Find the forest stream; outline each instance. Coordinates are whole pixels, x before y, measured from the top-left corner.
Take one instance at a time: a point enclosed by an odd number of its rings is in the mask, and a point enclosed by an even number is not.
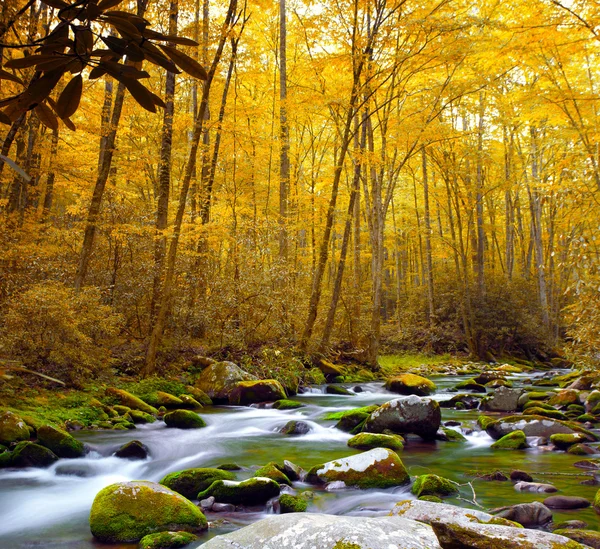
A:
[[[380,382],[360,384],[362,391],[351,396],[326,394],[323,386],[314,387],[294,398],[307,406],[299,409],[282,411],[269,408],[223,406],[205,407],[200,414],[207,424],[206,428],[189,430],[167,429],[163,422],[140,426],[134,431],[81,431],[74,434],[93,450],[83,458],[60,460],[48,469],[3,470],[0,474],[0,547],[4,549],[47,548],[75,549],[134,548],[136,544],[106,545],[93,540],[87,520],[92,502],[100,489],[112,483],[133,480],[158,481],[170,472],[196,467],[213,467],[232,462],[239,465],[238,480],[251,477],[256,469],[271,461],[289,460],[307,470],[315,464],[358,453],[346,445],[351,435],[334,427],[335,421],[323,419],[325,414],[388,401],[398,396],[385,390]],[[457,410],[442,408],[443,423],[452,420],[461,424],[453,427],[463,433],[467,442],[426,442],[410,438],[400,456],[411,476],[434,473],[460,483],[460,495],[446,501],[465,507],[487,509],[544,499],[544,494],[516,492],[511,481],[488,481],[478,478],[477,474],[518,469],[528,471],[537,482],[552,483],[562,494],[593,499],[597,486],[579,484],[593,473],[572,467],[582,457],[534,446],[526,450],[514,451],[491,450],[493,440],[476,426],[478,410]],[[362,516],[384,516],[398,501],[416,498],[410,492],[410,485],[386,489],[325,491],[321,488],[295,481],[294,488],[299,492],[310,490],[315,493],[308,506],[309,512]],[[275,510],[268,506],[234,513],[206,513],[211,526],[192,547],[199,547],[210,538],[259,520]],[[130,461],[112,456],[118,447],[133,439],[140,440],[150,449],[150,457],[141,461]],[[588,522],[590,529],[598,529],[598,518],[591,507],[582,510],[554,512],[554,521],[578,519]],[[432,398],[442,401],[454,396],[448,389],[467,376],[435,377],[437,391]],[[279,430],[291,419],[304,420],[311,428],[307,434],[296,436],[280,435]],[[514,386],[522,386],[540,373],[511,375]]]

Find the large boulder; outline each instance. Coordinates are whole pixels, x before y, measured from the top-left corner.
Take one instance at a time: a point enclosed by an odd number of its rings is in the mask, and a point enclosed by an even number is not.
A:
[[[105,394],[118,402],[122,405],[126,406],[134,410],[139,410],[151,414],[157,414],[157,409],[154,407],[146,403],[139,398],[124,390],[112,387],[106,388]]]
[[[412,433],[426,439],[434,439],[441,423],[441,413],[439,405],[436,401],[426,398],[421,398],[415,395],[398,398],[385,403],[372,413],[364,424],[363,431],[379,433],[390,431],[403,434]]]
[[[549,508],[540,502],[518,504],[502,508],[497,510],[496,516],[516,522],[527,528],[531,528],[544,527],[552,521],[552,513]]]
[[[570,423],[534,415],[520,416],[508,416],[486,424],[485,429],[488,434],[493,438],[497,440],[514,431],[521,430],[528,437],[543,437],[548,438],[552,435],[557,433],[572,434],[576,432],[581,432],[587,435],[589,441],[594,441],[597,437],[588,431]]]
[[[488,513],[482,511],[470,509],[466,509],[453,505],[439,503],[435,503],[421,500],[407,500],[397,503],[390,513],[393,516],[400,516],[404,518],[414,520],[428,524],[435,522],[443,522],[456,525],[462,525],[474,522],[477,523],[489,523],[494,520],[494,516]]]
[[[270,478],[262,477],[255,477],[239,482],[228,480],[218,480],[214,482],[206,489],[200,492],[197,497],[200,500],[212,497],[219,503],[227,503],[243,505],[258,505],[263,504],[280,493],[280,487],[278,483]]]
[[[262,402],[271,402],[281,400],[286,398],[286,393],[281,383],[273,379],[252,381],[242,381],[237,383],[232,389],[229,395],[229,403],[232,405],[245,405]]]
[[[239,381],[254,381],[258,379],[240,368],[234,363],[226,361],[212,363],[202,371],[196,383],[196,387],[202,391],[215,402],[227,403],[231,391]]]
[[[38,443],[54,452],[58,457],[65,458],[76,458],[85,455],[85,449],[83,443],[79,441],[65,431],[60,430],[48,425],[44,425],[37,429],[37,435]]]
[[[448,548],[488,549],[497,547],[504,549],[586,549],[582,545],[565,537],[540,531],[519,529],[509,526],[490,524],[478,524],[472,523],[458,526],[441,522],[432,522],[432,527],[442,547]]]
[[[149,534],[165,531],[186,531],[195,532],[207,529],[207,521],[203,513],[191,502],[179,494],[159,484],[146,481],[132,481],[108,485],[97,494],[92,505],[90,516],[90,524],[91,532],[98,541],[109,543],[129,543],[136,542]]]
[[[313,467],[308,473],[306,480],[311,483],[326,483],[338,481],[344,482],[346,486],[354,486],[360,488],[383,488],[405,484],[409,481],[409,475],[401,460],[396,453],[386,448],[377,448],[348,457],[335,460]]]
[[[600,532],[590,530],[571,528],[565,528],[561,529],[555,530],[552,533],[566,537],[584,545],[596,549],[600,549]]]
[[[0,444],[8,445],[14,442],[24,441],[30,439],[30,432],[28,427],[22,419],[10,411],[6,411],[0,415]]]
[[[188,410],[175,410],[164,415],[163,419],[168,428],[191,429],[206,427],[206,424],[202,418],[196,413]]]
[[[486,411],[501,412],[515,412],[518,408],[518,402],[520,397],[524,391],[523,389],[504,387],[498,387],[494,392],[494,394],[487,398],[482,404],[482,409]]]
[[[167,474],[159,483],[189,499],[195,499],[198,493],[208,488],[211,484],[217,480],[235,480],[235,474],[221,469],[211,468],[194,468]]]
[[[6,458],[11,460],[5,466],[21,468],[36,467],[40,468],[49,466],[56,462],[59,458],[49,449],[37,444],[27,441],[21,441],[16,445],[11,453]]]
[[[388,549],[392,547],[406,549],[441,549],[431,528],[418,522],[397,517],[352,517],[305,513],[292,513],[271,516],[234,532],[213,538],[203,545],[201,549],[262,549],[275,547],[301,549]]]
[[[436,385],[428,379],[415,374],[410,374],[402,374],[388,379],[385,384],[385,388],[390,391],[404,395],[409,395],[426,396],[432,394],[436,389]]]

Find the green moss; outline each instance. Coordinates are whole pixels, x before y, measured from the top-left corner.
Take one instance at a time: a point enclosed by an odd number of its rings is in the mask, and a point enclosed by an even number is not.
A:
[[[521,524],[501,517],[494,517],[486,522],[482,522],[482,524],[499,525],[504,526],[508,526],[516,528],[525,528]]]
[[[554,407],[547,403],[533,400],[529,400],[523,407],[524,411],[529,409],[534,408],[549,410],[556,410]]]
[[[6,411],[0,415],[0,443],[7,445],[11,443],[30,439],[30,433],[26,423],[18,416],[9,411]]]
[[[151,414],[157,414],[157,409],[130,393],[124,390],[113,387],[106,388],[106,395],[109,399],[113,399],[115,403],[119,403],[133,409],[139,410]]]
[[[183,394],[178,397],[182,402],[182,406],[183,408],[195,410],[203,408],[203,405],[192,396],[187,394]]]
[[[306,511],[307,507],[307,500],[301,497],[288,494],[282,494],[279,499],[280,509],[281,514],[289,513],[302,512]]]
[[[85,453],[84,445],[69,434],[61,430],[55,428],[48,425],[43,425],[37,431],[37,437],[39,444],[49,449],[58,456],[64,458],[75,458],[83,456]]]
[[[347,443],[349,447],[364,450],[380,447],[388,448],[396,452],[402,451],[404,447],[404,439],[399,435],[389,435],[363,432],[356,435],[350,439]]]
[[[163,531],[181,530],[194,532],[207,529],[207,521],[200,509],[181,495],[155,483],[140,481],[112,484],[99,492],[94,499],[90,515],[90,525],[93,536],[100,541],[110,543],[120,543],[135,542],[150,534]]]
[[[589,455],[590,451],[585,450],[590,448],[583,444],[575,444],[573,445],[568,447],[568,449],[566,450],[568,454],[580,456]]]
[[[418,497],[423,495],[446,496],[453,495],[459,492],[456,484],[448,479],[432,474],[426,474],[417,477],[411,489],[411,492]]]
[[[335,544],[332,548],[333,549],[361,549],[361,546],[357,544],[349,542],[344,539],[339,539],[341,540],[337,540]]]
[[[263,478],[251,478],[241,482],[217,480],[209,487],[197,495],[197,499],[201,500],[213,496],[214,496],[217,502],[247,505],[265,504],[269,499],[278,495],[280,491],[279,484],[271,479]]]
[[[186,393],[194,398],[198,402],[204,406],[208,406],[212,405],[212,400],[205,392],[198,388],[189,385],[185,387]],[[180,397],[184,395],[180,395]]]
[[[572,434],[554,434],[550,436],[550,442],[560,449],[567,450],[571,446],[586,441],[587,439],[584,434],[578,433],[574,433]]]
[[[478,383],[472,378],[463,381],[454,386],[454,389],[459,390],[457,391],[466,390],[481,393],[486,393],[486,389],[484,385]]]
[[[197,494],[207,488],[217,480],[234,480],[236,476],[232,473],[221,469],[211,468],[194,468],[167,474],[159,483],[189,499],[195,499]]]
[[[600,491],[599,489],[596,493],[592,504],[595,510],[600,513]]]
[[[272,379],[252,381],[238,381],[229,394],[229,403],[233,405],[246,405],[259,402],[282,400],[286,398],[285,390],[279,381]]]
[[[130,410],[129,414],[134,424],[144,424],[156,422],[156,418],[150,414],[137,410]]]
[[[221,470],[230,471],[235,471],[240,470],[243,468],[242,467],[235,463],[224,463],[222,464],[217,466],[216,468]]]
[[[448,442],[466,442],[467,439],[461,433],[456,430],[442,426],[441,429],[446,437]]]
[[[566,537],[587,547],[600,547],[600,532],[591,530],[577,529],[571,529],[567,528],[565,529],[558,529],[553,531],[552,533]]]
[[[274,402],[273,407],[275,409],[284,410],[301,408],[307,406],[300,402],[286,399],[282,399]]]
[[[6,466],[17,467],[48,467],[58,460],[58,457],[50,450],[40,445],[27,441],[22,441],[17,444],[9,455],[4,459],[10,460]],[[4,452],[3,456],[8,453]]]
[[[528,392],[527,395],[529,400],[546,400],[550,398],[550,394],[545,392],[541,392],[531,391],[533,392]]]
[[[327,420],[339,420],[357,413],[369,415],[380,406],[376,405],[364,406],[366,407],[355,408],[350,410],[337,412],[328,413],[323,416],[322,419]]]
[[[440,497],[432,495],[422,495],[424,496],[419,496],[418,499],[422,501],[426,501],[436,503],[443,503],[443,501]]]
[[[198,539],[196,535],[188,532],[159,532],[161,533],[151,534],[146,536],[141,539],[138,549],[177,549],[193,543]]]
[[[477,424],[484,430],[488,427],[487,426],[496,421],[496,419],[489,416],[484,415],[480,415],[477,420]]]
[[[353,396],[354,394],[347,389],[341,386],[337,385],[331,385],[331,384],[326,386],[326,393],[329,394],[338,395]]]
[[[516,430],[502,437],[490,446],[492,449],[513,450],[526,448],[527,446],[526,438],[525,433],[521,430]]]
[[[201,428],[207,425],[199,415],[192,411],[184,410],[174,410],[176,411],[169,412],[164,415],[163,419],[166,425],[171,428],[190,429]]]
[[[563,413],[557,410],[540,408],[541,407],[531,407],[523,411],[523,415],[534,415],[539,416],[546,417],[563,421],[568,420],[567,416]]]
[[[384,386],[387,390],[406,395],[428,396],[436,390],[436,385],[430,380],[419,375],[406,373],[391,378],[386,381]]]
[[[147,403],[156,408],[163,406],[168,409],[176,409],[184,407],[184,403],[180,398],[173,395],[164,391],[158,391],[145,394],[142,399]]]
[[[284,474],[279,466],[275,462],[271,462],[258,469],[253,476],[256,477],[262,477],[271,479],[281,485],[282,484],[290,485],[291,487],[291,482],[288,477]]]

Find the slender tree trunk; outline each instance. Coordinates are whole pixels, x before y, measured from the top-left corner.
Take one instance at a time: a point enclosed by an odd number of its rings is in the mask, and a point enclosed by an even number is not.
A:
[[[434,303],[434,291],[433,268],[432,254],[431,231],[430,209],[429,202],[429,189],[427,165],[427,154],[424,145],[421,149],[422,161],[422,167],[424,194],[424,210],[425,240],[426,270],[425,275],[427,287],[428,305],[428,316],[430,330],[434,323],[435,312]]]
[[[43,204],[42,221],[46,221],[52,207],[54,191],[54,186],[56,174],[56,160],[58,151],[59,131],[58,129],[52,131],[51,147],[49,163],[49,170],[47,178]]]
[[[484,123],[484,100],[482,91],[479,98],[479,114],[477,155],[476,178],[476,210],[477,240],[476,261],[477,283],[478,294],[481,299],[485,293],[484,278],[484,260],[485,240],[483,207],[483,145]]]
[[[280,95],[280,175],[279,198],[279,256],[282,261],[287,260],[288,250],[288,228],[287,230],[290,187],[290,169],[289,152],[290,146],[289,129],[287,117],[287,50],[286,43],[287,39],[286,20],[286,0],[279,0],[279,15],[280,29],[279,36],[280,40],[279,47],[279,53],[280,69],[279,73]]]

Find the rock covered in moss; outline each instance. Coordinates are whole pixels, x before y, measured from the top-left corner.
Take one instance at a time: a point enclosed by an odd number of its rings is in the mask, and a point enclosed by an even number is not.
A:
[[[502,437],[490,446],[492,449],[513,450],[522,449],[527,448],[527,443],[525,433],[521,430],[516,430]]]
[[[149,454],[149,450],[148,447],[138,440],[133,440],[123,445],[115,452],[115,456],[123,459],[138,460],[142,460],[147,458]]]
[[[28,427],[22,419],[10,411],[6,411],[0,415],[0,444],[8,445],[14,442],[24,441],[30,439],[30,432]]]
[[[350,391],[342,386],[338,385],[333,385],[331,384],[326,386],[326,393],[328,394],[348,396],[352,396],[355,394]]]
[[[304,498],[297,496],[289,494],[282,494],[279,499],[280,510],[280,514],[291,513],[305,512],[307,508],[307,502]]]
[[[85,455],[85,449],[83,443],[79,441],[67,432],[60,430],[48,425],[43,425],[37,431],[37,435],[38,443],[54,452],[58,457],[65,458],[76,458]]]
[[[208,488],[211,484],[217,480],[234,480],[236,475],[229,471],[215,468],[193,468],[167,474],[159,483],[189,499],[195,499],[198,493]]]
[[[194,542],[198,539],[196,535],[189,532],[159,532],[161,533],[150,534],[142,538],[137,549],[178,549],[186,546]]]
[[[423,496],[419,496],[418,500],[423,501],[435,503],[443,503],[443,501],[440,497],[431,495],[425,495]]]
[[[569,418],[563,413],[559,411],[554,409],[534,407],[530,407],[523,411],[523,415],[534,415],[565,421]]]
[[[379,407],[377,406],[369,406],[354,409],[342,412],[331,413],[326,415],[324,419],[337,419],[338,421],[335,427],[345,432],[355,433],[360,430],[360,429],[371,413]]]
[[[581,444],[577,443],[568,447],[567,452],[572,455],[576,455],[580,456],[585,455],[591,455],[599,453],[597,449],[590,446],[586,444]]]
[[[270,402],[285,399],[286,395],[284,388],[278,380],[271,379],[266,380],[250,381],[241,381],[236,383],[229,393],[229,403],[232,405],[247,405],[262,402]]]
[[[335,377],[342,376],[345,374],[345,370],[343,366],[333,364],[332,362],[327,360],[323,358],[324,359],[320,359],[317,365],[318,368],[327,379],[331,379]]]
[[[567,450],[570,446],[587,441],[587,437],[580,433],[573,433],[571,434],[555,434],[550,436],[550,442],[558,448],[563,450]]]
[[[579,404],[581,403],[579,395],[579,391],[572,389],[565,389],[551,397],[548,403],[553,406],[557,406],[566,407],[571,404]]]
[[[258,469],[253,476],[256,477],[260,477],[269,478],[275,481],[279,484],[291,485],[291,481],[283,471],[281,467],[275,462],[271,462]]]
[[[216,501],[223,503],[230,503],[238,505],[258,505],[263,504],[280,493],[280,488],[278,483],[271,479],[264,477],[255,477],[239,482],[228,480],[218,480],[214,482],[206,489],[198,494],[197,498],[200,500],[213,496]]]
[[[470,523],[487,523],[494,518],[491,514],[479,510],[467,509],[452,505],[441,503],[434,503],[422,500],[405,500],[396,504],[390,513],[393,516],[400,516],[405,518],[422,522],[428,524],[435,521],[441,521],[458,525]]]
[[[112,387],[106,388],[106,395],[114,399],[133,410],[139,410],[151,414],[157,414],[157,409],[130,393],[124,390]]]
[[[517,410],[519,405],[519,399],[523,393],[522,389],[503,387],[498,387],[491,396],[482,403],[482,409],[486,411],[497,412],[512,412]]]
[[[387,390],[404,395],[408,395],[427,396],[433,393],[436,389],[436,385],[431,380],[415,374],[410,374],[406,373],[390,378],[386,381],[384,386]]]
[[[600,532],[591,530],[570,528],[563,528],[559,529],[553,530],[553,534],[560,535],[589,547],[596,549],[600,549]]]
[[[485,429],[488,434],[496,440],[511,432],[518,430],[522,430],[526,436],[536,436],[548,438],[552,435],[557,433],[570,434],[577,432],[583,432],[588,438],[588,440],[593,441],[597,439],[596,435],[570,422],[566,422],[538,416],[507,416],[487,424]]]
[[[192,411],[186,410],[174,410],[174,411],[166,413],[163,418],[164,421],[168,428],[192,429],[201,428],[207,425],[199,415]]]
[[[282,399],[274,402],[273,407],[274,409],[285,410],[301,408],[307,406],[300,402],[286,399]]]
[[[326,483],[339,481],[344,482],[346,486],[354,486],[360,488],[384,488],[406,484],[409,480],[409,475],[404,465],[396,453],[386,448],[376,448],[363,453],[335,460],[313,467],[308,473],[306,479],[308,483]]]
[[[208,406],[212,405],[212,400],[205,392],[198,388],[190,385],[189,385],[185,387],[188,395],[192,397],[198,402],[204,406]]]
[[[454,429],[449,428],[445,427],[441,427],[436,436],[436,439],[448,442],[466,442],[467,440],[462,433]]]
[[[388,448],[396,452],[402,451],[404,447],[404,439],[399,435],[392,435],[362,432],[348,440],[347,445],[352,448],[363,450],[367,450],[380,447],[383,448]]]
[[[196,383],[196,388],[202,391],[211,399],[216,402],[227,402],[229,398],[229,394],[239,381],[254,381],[258,378],[239,368],[234,362],[223,361],[213,363],[204,369],[200,375]]]
[[[449,496],[458,493],[457,484],[447,479],[434,474],[426,474],[417,477],[411,489],[411,492],[418,497],[427,495],[442,496]]]
[[[398,517],[351,517],[309,513],[289,513],[291,514],[273,515],[239,530],[213,538],[203,545],[201,549],[230,549],[234,547],[246,549],[284,548],[305,549],[390,549],[391,547],[405,549],[441,549],[430,526]]]
[[[157,391],[145,399],[147,401],[152,405],[158,408],[159,407],[163,406],[168,409],[178,409],[183,407],[183,401],[178,397],[169,393],[162,391]]]
[[[287,435],[300,435],[307,434],[311,429],[309,424],[303,421],[294,420],[290,420],[278,431],[282,434]]]
[[[17,444],[6,458],[8,461],[5,466],[20,468],[26,468],[30,467],[43,468],[48,467],[60,459],[51,450],[43,446],[27,441],[22,441]]]
[[[477,419],[477,423],[481,428],[485,430],[488,426],[498,420],[494,418],[489,416],[483,415],[479,415]]]
[[[487,391],[485,386],[479,383],[474,379],[470,379],[464,380],[455,385],[454,388],[457,391],[469,391],[479,393],[486,393]]]
[[[439,405],[436,401],[426,398],[421,398],[415,395],[392,400],[384,404],[373,412],[365,422],[363,430],[369,432],[381,433],[389,430],[395,433],[413,433],[425,439],[434,439],[441,423],[441,413]]]
[[[159,484],[146,481],[132,481],[108,485],[96,495],[90,513],[90,526],[92,534],[100,541],[110,543],[122,543],[135,542],[150,534],[165,531],[186,531],[195,532],[207,529],[207,521],[200,509],[181,495]]]
[[[134,424],[142,424],[153,423],[157,420],[154,416],[148,413],[137,410],[130,410],[129,414]]]

